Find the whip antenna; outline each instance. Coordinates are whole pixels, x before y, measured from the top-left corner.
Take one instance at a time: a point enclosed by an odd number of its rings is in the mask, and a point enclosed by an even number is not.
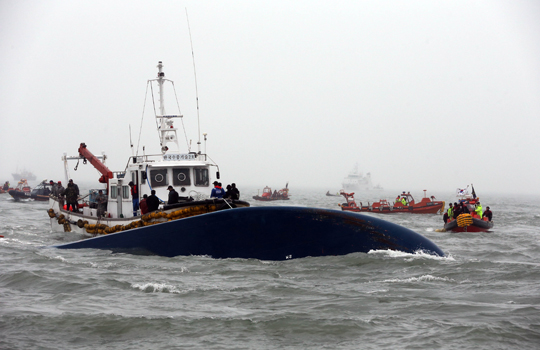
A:
[[[190,43],[191,47],[192,57],[194,73],[195,88],[196,96],[197,119],[198,129],[198,139],[197,143],[198,149],[198,154],[201,154],[200,128],[200,123],[199,106],[198,95],[197,78],[195,64],[194,53],[192,39],[188,15],[187,8],[185,8],[187,24],[188,26],[188,31],[190,39]]]

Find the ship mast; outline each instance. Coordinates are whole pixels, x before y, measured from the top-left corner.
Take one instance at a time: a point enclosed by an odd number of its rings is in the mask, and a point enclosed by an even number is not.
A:
[[[159,115],[155,115],[159,122],[159,126],[161,150],[162,153],[165,154],[170,150],[167,144],[172,143],[176,145],[176,149],[179,154],[180,149],[177,136],[177,128],[174,127],[174,123],[173,118],[182,118],[182,115],[166,115],[164,99],[164,83],[169,80],[165,79],[165,74],[163,71],[163,66],[162,61],[159,61],[157,66],[158,70],[158,75],[156,80],[158,84],[159,90]]]

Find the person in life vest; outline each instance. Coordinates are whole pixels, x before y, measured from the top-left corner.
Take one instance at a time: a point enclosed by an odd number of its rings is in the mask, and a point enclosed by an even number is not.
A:
[[[402,196],[401,201],[404,206],[407,206],[407,202],[405,198],[403,197]]]
[[[398,195],[395,200],[395,204],[397,204],[401,203],[401,200],[399,195]]]
[[[455,220],[461,213],[462,215],[461,207],[457,202],[454,202],[453,211],[453,216]]]
[[[211,198],[223,198],[225,192],[222,188],[219,182],[215,181],[213,182],[214,186],[214,187],[211,192]]]
[[[481,220],[483,216],[483,212],[482,207],[479,201],[476,204],[475,210],[476,214],[480,217]]]
[[[137,216],[137,211],[139,208],[139,198],[137,185],[135,185],[131,180],[128,185],[131,189],[132,200],[133,206],[133,216]]]
[[[453,204],[451,203],[449,203],[449,207],[447,211],[448,217],[449,218],[453,218]]]

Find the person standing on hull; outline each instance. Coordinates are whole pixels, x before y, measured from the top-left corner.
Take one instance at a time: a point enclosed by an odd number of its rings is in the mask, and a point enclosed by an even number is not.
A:
[[[135,185],[131,180],[128,185],[130,186],[131,190],[132,199],[133,207],[133,216],[137,216],[137,211],[139,208],[139,198],[137,185]]]
[[[211,192],[211,198],[223,198],[225,192],[220,185],[220,183],[216,181],[213,182],[214,186],[214,187]]]
[[[147,198],[146,202],[148,206],[148,212],[152,212],[158,210],[160,202],[159,198],[156,196],[156,192],[155,190],[151,190],[151,195]]]
[[[179,199],[179,194],[175,191],[173,187],[169,185],[168,187],[169,193],[168,200],[167,204],[173,204],[178,203]]]

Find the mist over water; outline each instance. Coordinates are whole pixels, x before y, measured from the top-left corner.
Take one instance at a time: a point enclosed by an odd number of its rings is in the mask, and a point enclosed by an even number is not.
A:
[[[540,206],[534,198],[504,197],[488,193],[480,195],[482,202],[493,210],[495,226],[490,233],[451,233],[434,232],[443,225],[441,215],[419,215],[401,214],[377,216],[409,228],[429,238],[446,253],[446,257],[385,251],[274,262],[251,259],[214,259],[203,256],[186,256],[170,258],[116,254],[101,250],[57,250],[48,246],[81,238],[73,234],[52,232],[45,202],[14,202],[5,194],[0,195],[0,253],[2,271],[0,278],[0,349],[170,348],[241,349],[387,349],[535,349],[540,342],[539,251]],[[291,198],[288,202],[261,203],[251,200],[257,189],[240,187],[241,198],[255,205],[291,205],[336,209],[342,198],[325,196],[327,188],[305,190],[289,186]],[[357,199],[384,197],[392,199],[397,193],[386,191],[376,194],[357,195]],[[448,196],[436,194],[437,199],[448,202],[454,198],[451,192]]]

